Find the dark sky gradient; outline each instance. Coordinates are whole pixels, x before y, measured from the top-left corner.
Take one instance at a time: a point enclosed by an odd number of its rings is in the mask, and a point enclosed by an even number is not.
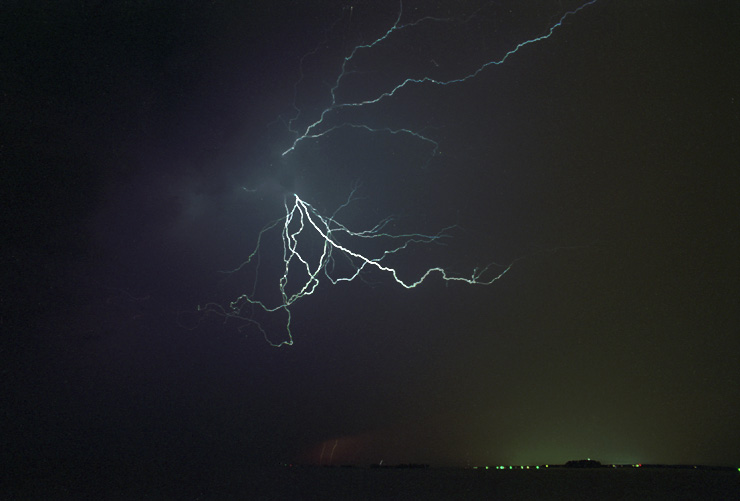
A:
[[[380,104],[329,117],[329,126],[345,121],[420,131],[439,143],[440,154],[432,157],[430,144],[412,137],[343,129],[281,155],[295,139],[285,125],[299,106],[303,128],[328,104],[328,90],[351,47],[381,37],[398,16],[398,2],[6,2],[2,10],[1,133],[3,252],[3,455],[23,473],[65,468],[81,471],[93,464],[125,471],[180,471],[205,477],[243,464],[297,461],[333,463],[418,462],[437,464],[558,463],[589,456],[607,462],[740,464],[740,169],[740,10],[736,1],[698,2],[600,0],[568,19],[549,39],[530,45],[463,84],[408,86]],[[468,286],[432,278],[414,290],[404,290],[383,274],[370,273],[365,283],[326,284],[293,306],[293,347],[273,348],[250,326],[196,312],[198,304],[230,299],[252,287],[244,277],[223,277],[251,252],[261,226],[282,215],[282,196],[292,190],[327,216],[345,200],[356,181],[360,199],[339,216],[349,228],[366,229],[390,214],[398,216],[393,231],[430,233],[457,224],[445,246],[415,247],[394,262],[409,280],[437,263],[465,276],[489,262],[517,263],[491,286]],[[408,28],[358,56],[337,95],[340,100],[368,99],[410,77],[456,78],[500,57],[521,42],[541,35],[578,1],[482,2],[406,1],[402,24],[428,16],[455,18]],[[264,242],[263,278],[280,274],[280,241]]]

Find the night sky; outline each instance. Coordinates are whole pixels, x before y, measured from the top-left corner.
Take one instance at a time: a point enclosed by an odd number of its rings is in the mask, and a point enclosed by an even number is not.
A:
[[[246,465],[291,462],[319,464],[416,462],[436,465],[561,463],[587,457],[606,462],[740,464],[740,86],[740,6],[732,0],[711,2],[599,0],[565,19],[549,38],[525,46],[462,83],[407,85],[379,103],[329,112],[322,131],[343,124],[414,131],[439,145],[412,136],[344,126],[284,153],[327,106],[345,56],[384,35],[399,18],[397,1],[5,2],[1,9],[0,160],[2,167],[2,459],[22,475],[64,471],[175,472],[203,477]],[[355,188],[356,200],[337,214],[337,221],[359,232],[393,215],[387,232],[431,234],[452,226],[442,244],[412,245],[391,259],[403,280],[415,281],[430,266],[464,277],[493,262],[512,268],[491,286],[446,282],[437,274],[407,291],[387,274],[369,270],[354,282],[331,285],[324,276],[315,292],[291,306],[293,346],[273,347],[252,323],[197,311],[200,304],[225,303],[250,290],[269,301],[278,299],[283,250],[279,229],[262,242],[259,264],[227,276],[250,255],[262,226],[284,215],[283,200],[297,196],[330,217]],[[337,104],[372,100],[408,78],[458,79],[543,34],[579,1],[407,1],[399,25],[432,18],[395,32],[349,61],[336,94]],[[284,314],[259,315],[271,343],[286,340]],[[359,251],[376,253],[380,242],[359,242]]]

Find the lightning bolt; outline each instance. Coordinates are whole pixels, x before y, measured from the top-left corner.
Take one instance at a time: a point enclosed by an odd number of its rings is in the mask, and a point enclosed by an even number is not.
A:
[[[391,276],[396,283],[407,289],[413,289],[433,275],[438,275],[445,281],[456,281],[470,284],[489,285],[503,276],[513,265],[503,266],[494,263],[482,268],[477,268],[468,276],[455,276],[440,267],[432,267],[415,280],[403,280],[397,267],[385,264],[388,257],[402,252],[413,246],[434,243],[450,237],[449,232],[455,227],[448,227],[435,234],[394,234],[384,231],[394,218],[385,218],[370,229],[353,231],[337,220],[337,214],[355,200],[356,186],[345,201],[331,216],[323,216],[309,203],[294,194],[291,202],[284,201],[285,215],[269,223],[259,232],[255,249],[239,267],[224,273],[233,274],[258,261],[265,236],[280,230],[284,268],[278,283],[280,302],[268,303],[256,297],[256,285],[251,292],[241,295],[224,307],[216,303],[208,303],[198,309],[245,321],[256,326],[271,346],[293,345],[293,340],[290,326],[292,316],[290,308],[295,302],[314,293],[323,279],[334,285],[342,282],[352,282],[368,269],[378,270]],[[284,340],[272,341],[260,323],[253,319],[252,305],[267,313],[283,312],[286,317]],[[350,245],[343,240],[379,240],[396,243],[383,246],[372,255],[352,250]],[[340,255],[350,266],[339,267],[334,265]],[[305,241],[315,244],[306,246]]]
[[[439,266],[432,267],[410,280],[393,262],[393,257],[410,251],[417,246],[441,243],[450,237],[455,226],[444,228],[436,233],[392,233],[389,229],[395,218],[387,217],[368,229],[354,230],[340,221],[341,211],[355,202],[358,187],[354,186],[345,201],[330,215],[324,215],[297,194],[284,197],[284,215],[265,225],[260,231],[253,251],[237,268],[224,272],[231,275],[253,266],[253,284],[250,291],[225,304],[210,303],[200,306],[199,310],[245,321],[259,330],[270,345],[279,347],[293,344],[291,307],[298,301],[315,293],[322,281],[334,285],[359,279],[371,272],[383,274],[405,289],[414,289],[434,275],[446,282],[459,282],[472,285],[490,285],[505,275],[516,261],[504,266],[494,263],[474,268],[469,275],[455,274]],[[408,78],[369,99],[353,102],[340,102],[336,94],[349,72],[348,65],[359,52],[371,50],[398,32],[429,22],[439,23],[451,21],[444,18],[427,17],[402,25],[403,4],[394,23],[382,36],[369,43],[355,46],[342,61],[339,74],[329,90],[330,104],[321,111],[317,119],[300,131],[294,128],[301,112],[295,102],[298,84],[304,79],[303,64],[307,57],[316,54],[318,47],[301,58],[299,80],[294,87],[294,116],[285,124],[296,136],[290,147],[283,152],[283,156],[295,151],[303,140],[321,138],[340,128],[354,128],[373,133],[403,134],[430,144],[433,156],[438,153],[439,143],[419,132],[404,128],[374,127],[362,123],[348,122],[328,126],[329,117],[342,111],[374,105],[393,96],[401,89],[421,85],[453,86],[474,79],[491,67],[501,65],[524,47],[550,38],[567,20],[598,0],[591,0],[564,14],[541,35],[518,43],[498,59],[485,62],[469,73],[447,80],[438,80],[430,77]],[[282,247],[282,270],[270,300],[260,296],[258,288],[260,253],[266,239],[277,237]],[[277,340],[256,318],[256,313],[283,316],[282,326],[283,334]],[[373,246],[365,245],[372,240]]]
[[[358,52],[368,50],[380,44],[396,32],[414,27],[426,21],[447,22],[452,21],[446,18],[424,17],[414,22],[402,25],[400,23],[403,11],[402,2],[396,21],[386,33],[370,43],[355,46],[353,50],[343,59],[340,72],[330,90],[330,103],[319,115],[318,119],[309,125],[301,132],[291,129],[297,136],[290,147],[283,152],[283,157],[295,150],[299,143],[307,139],[318,139],[338,129],[349,127],[365,129],[372,132],[385,132],[393,134],[407,134],[434,145],[432,155],[437,153],[439,146],[435,141],[418,132],[407,129],[373,128],[365,125],[346,122],[322,129],[329,116],[343,110],[373,105],[393,96],[400,90],[408,86],[426,84],[445,86],[463,83],[478,76],[490,67],[502,65],[506,60],[524,47],[550,38],[557,29],[561,27],[566,19],[576,14],[598,0],[591,0],[574,9],[567,12],[542,35],[521,42],[508,51],[499,59],[486,62],[470,73],[448,80],[438,80],[430,77],[414,78],[407,78],[392,88],[378,94],[374,98],[355,102],[339,102],[337,98],[337,90],[348,73],[347,68],[348,63],[353,60]]]

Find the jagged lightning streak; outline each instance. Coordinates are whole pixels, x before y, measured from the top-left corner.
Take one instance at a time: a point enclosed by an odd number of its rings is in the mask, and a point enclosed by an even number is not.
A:
[[[202,311],[215,312],[228,318],[234,318],[246,321],[258,328],[270,345],[278,347],[293,344],[291,329],[291,307],[296,301],[314,293],[323,278],[334,284],[353,281],[369,268],[390,274],[396,283],[407,289],[415,288],[433,274],[438,274],[443,280],[488,285],[499,279],[510,269],[511,265],[503,266],[492,263],[485,267],[476,269],[468,276],[455,276],[440,267],[432,267],[415,280],[405,280],[400,277],[398,269],[385,263],[387,258],[418,244],[438,243],[449,236],[449,232],[453,227],[446,228],[435,234],[394,234],[384,231],[394,218],[386,218],[368,230],[352,231],[337,220],[338,213],[354,201],[357,187],[354,187],[346,201],[330,216],[323,216],[310,204],[294,194],[290,203],[286,199],[284,205],[286,215],[269,223],[259,232],[256,245],[253,251],[241,265],[228,273],[235,273],[258,260],[264,236],[279,228],[281,237],[284,268],[278,283],[280,300],[270,304],[256,297],[256,286],[248,293],[242,294],[226,306],[214,302],[198,307]],[[285,316],[285,339],[274,342],[260,323],[254,319],[252,307],[256,307],[267,313],[282,312]],[[397,243],[387,245],[373,255],[352,250],[348,244],[341,242],[345,240],[374,239]],[[336,262],[337,254],[346,260],[345,272],[337,271]],[[300,250],[301,242],[315,242],[308,249]],[[497,267],[497,273],[488,273],[493,267]]]
[[[391,28],[384,34],[370,43],[356,46],[343,60],[340,73],[330,91],[331,102],[320,114],[318,119],[306,127],[302,133],[291,129],[297,136],[290,147],[281,154],[284,156],[295,150],[298,144],[307,139],[318,139],[338,129],[347,127],[362,128],[374,132],[386,132],[394,134],[402,133],[410,135],[434,145],[432,156],[437,153],[439,145],[433,140],[416,131],[408,129],[395,129],[385,128],[375,129],[365,125],[346,122],[321,130],[322,126],[329,115],[342,109],[357,108],[372,105],[393,96],[401,89],[414,84],[430,84],[444,86],[461,83],[476,77],[489,67],[501,65],[510,57],[524,47],[550,38],[566,19],[576,14],[588,6],[594,4],[598,0],[591,0],[576,8],[563,14],[557,22],[551,26],[543,35],[521,42],[508,51],[499,59],[486,62],[470,73],[459,77],[447,80],[438,80],[430,77],[416,78],[407,78],[391,89],[380,93],[374,98],[362,101],[341,103],[337,101],[336,93],[342,81],[347,74],[347,65],[359,51],[373,48],[398,31],[416,26],[425,21],[450,21],[444,18],[425,17],[411,23],[399,25],[402,15],[402,2],[397,19]]]
[[[333,465],[333,459],[334,453],[337,447],[338,443],[338,439],[335,439],[335,441],[331,451],[329,462],[330,465]]]
[[[201,306],[198,310],[218,313],[227,318],[241,319],[258,328],[270,345],[277,347],[294,344],[291,329],[291,307],[299,300],[314,293],[323,279],[333,284],[353,281],[369,270],[387,274],[398,284],[407,289],[413,289],[435,274],[446,282],[455,281],[470,284],[490,285],[507,273],[513,264],[499,265],[493,263],[481,268],[475,268],[471,274],[466,276],[455,275],[441,267],[431,267],[414,279],[403,279],[398,269],[389,262],[391,257],[406,251],[416,245],[439,243],[450,236],[451,226],[433,234],[394,234],[386,231],[393,218],[386,218],[370,229],[355,231],[339,222],[338,216],[355,198],[356,186],[345,201],[331,216],[325,216],[297,194],[284,198],[284,216],[269,223],[259,232],[254,250],[240,266],[226,273],[233,274],[251,265],[255,268],[254,282],[250,292],[242,294],[226,305],[211,303]],[[433,146],[432,156],[438,151],[438,143],[420,132],[409,129],[376,128],[360,123],[346,122],[326,127],[327,117],[340,110],[370,106],[393,96],[402,88],[426,83],[443,86],[462,83],[478,76],[489,67],[503,64],[508,58],[526,46],[550,38],[566,19],[598,1],[592,0],[564,14],[542,35],[519,43],[497,60],[485,62],[468,74],[448,80],[438,80],[430,77],[408,78],[390,89],[379,93],[371,99],[354,102],[338,102],[337,91],[348,73],[347,66],[359,51],[372,49],[396,32],[416,26],[423,22],[444,22],[450,19],[425,17],[408,24],[400,24],[402,16],[402,4],[395,22],[382,36],[367,44],[355,46],[343,60],[340,72],[329,91],[330,103],[320,114],[318,118],[301,132],[292,128],[300,115],[300,109],[294,104],[296,115],[287,122],[288,129],[296,135],[292,145],[283,152],[283,156],[294,151],[301,141],[320,138],[340,128],[357,128],[372,132],[408,135],[429,143]],[[276,299],[269,301],[258,297],[257,281],[259,270],[260,250],[266,237],[279,232],[282,248],[282,274],[278,280]],[[270,314],[284,314],[284,335],[282,340],[274,340],[255,317],[255,311]],[[384,243],[372,251],[357,251],[355,245],[368,240]],[[301,59],[299,83],[303,78],[303,62],[307,56],[317,53],[318,47]],[[341,258],[343,265],[337,263]]]

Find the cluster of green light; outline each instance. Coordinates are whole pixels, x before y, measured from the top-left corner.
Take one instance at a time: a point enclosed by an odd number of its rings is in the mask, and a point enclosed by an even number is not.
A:
[[[531,468],[539,470],[541,466],[537,465],[533,467],[532,467],[528,465],[512,466],[508,466],[498,465],[500,466],[495,466],[495,469],[499,470],[503,470],[510,469],[508,470],[517,469],[531,469]],[[484,468],[489,471],[490,466],[487,466],[481,468]],[[549,468],[549,465],[544,465],[544,468]],[[478,469],[480,467],[476,466],[472,468],[474,469]]]

